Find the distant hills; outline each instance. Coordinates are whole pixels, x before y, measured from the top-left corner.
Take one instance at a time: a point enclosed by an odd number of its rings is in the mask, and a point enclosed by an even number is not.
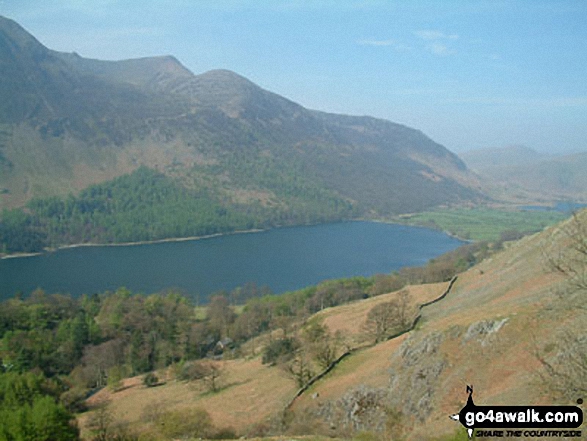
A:
[[[328,220],[361,216],[378,216],[417,211],[435,206],[482,199],[476,178],[458,157],[413,128],[369,117],[335,115],[309,110],[287,99],[263,89],[233,72],[219,69],[195,76],[171,56],[119,61],[101,61],[49,50],[11,19],[0,18],[0,208],[22,207],[34,198],[64,197],[96,184],[107,183],[118,177],[134,173],[142,166],[159,173],[188,198],[197,197],[216,207],[250,220],[242,224],[259,224],[260,218],[273,225]],[[83,195],[86,206],[92,195]],[[50,221],[37,218],[44,226]]]
[[[587,201],[587,152],[555,156],[542,154],[530,148],[522,146],[512,146],[503,148],[475,150],[459,155],[471,169],[480,175],[485,186],[485,190],[497,198],[532,198],[545,201],[560,200]]]
[[[460,157],[472,170],[482,171],[494,167],[526,165],[530,163],[534,163],[542,159],[546,158],[546,155],[540,153],[529,147],[520,145],[514,145],[496,148],[483,148],[460,153]]]

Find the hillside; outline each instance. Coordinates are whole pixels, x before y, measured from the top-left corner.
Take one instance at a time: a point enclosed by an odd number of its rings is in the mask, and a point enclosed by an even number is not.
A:
[[[0,208],[22,207],[33,198],[64,197],[71,193],[75,195],[90,185],[109,182],[118,177],[132,173],[143,166],[160,173],[193,196],[232,212],[272,225],[345,218],[361,215],[375,216],[418,211],[429,207],[482,199],[477,180],[459,158],[415,129],[379,119],[328,114],[309,110],[285,98],[265,90],[233,72],[218,69],[195,76],[171,56],[115,61],[93,60],[48,49],[13,21],[0,16],[0,64],[3,73],[0,82]],[[303,220],[294,215],[311,205],[334,206],[318,216],[310,207]],[[39,219],[43,226],[51,222],[47,219]]]
[[[511,244],[508,248],[460,275],[450,294],[440,302],[425,308],[416,330],[397,341],[393,340],[367,350],[355,360],[344,361],[339,371],[309,391],[327,397],[322,403],[312,402],[309,394],[295,405],[300,410],[311,406],[321,410],[327,418],[335,418],[332,408],[348,409],[350,399],[376,393],[386,405],[402,413],[401,420],[413,439],[430,438],[431,428],[438,435],[451,433],[457,429],[447,416],[466,403],[464,385],[475,385],[476,402],[491,404],[551,403],[562,398],[545,390],[538,372],[543,372],[536,352],[551,360],[564,357],[566,332],[573,336],[586,325],[587,313],[575,307],[584,301],[585,291],[571,291],[560,276],[548,270],[544,253],[556,253],[569,246],[569,237],[563,230],[568,226],[558,226]],[[377,410],[366,407],[365,420]],[[587,222],[587,212],[583,211],[582,222]],[[351,369],[345,369],[345,363],[354,363]],[[584,355],[585,348],[574,348]],[[377,364],[381,367],[374,371],[371,367]],[[582,263],[583,271],[586,263],[583,257]],[[345,424],[355,424],[348,419]]]
[[[296,390],[294,380],[282,369],[261,364],[258,357],[225,361],[225,388],[213,395],[171,378],[166,384],[153,389],[146,388],[136,379],[127,381],[128,388],[114,393],[104,390],[90,399],[93,404],[109,398],[108,409],[132,427],[146,427],[149,403],[155,403],[167,411],[199,407],[207,409],[217,427],[231,427],[238,434],[264,434],[282,430],[295,434],[317,433],[344,438],[362,432],[370,432],[377,436],[405,436],[409,439],[436,439],[456,433],[460,427],[447,416],[459,411],[466,402],[465,385],[474,384],[476,403],[506,405],[573,403],[585,391],[584,372],[569,370],[573,363],[584,363],[586,349],[580,333],[586,326],[584,273],[587,263],[584,257],[573,252],[573,247],[580,244],[576,239],[587,234],[587,210],[578,216],[579,224],[572,220],[509,244],[506,248],[461,274],[443,299],[424,307],[415,329],[398,337],[374,345],[366,344],[363,325],[373,307],[395,298],[396,292],[321,311],[306,321],[306,328],[318,323],[326,326],[331,334],[342,331],[347,345],[358,349],[345,358],[327,375],[301,395],[285,415],[286,427],[281,426],[282,411]],[[422,304],[438,298],[449,288],[448,282],[408,287],[413,303]],[[547,256],[562,256],[577,264],[578,275],[567,277],[552,270]],[[560,376],[557,381],[546,373],[543,362],[549,364]],[[266,336],[256,340],[256,345],[266,345],[273,337]],[[85,428],[89,416],[85,414],[80,421]]]
[[[527,147],[517,146],[498,149],[483,149],[464,153],[459,155],[470,168],[481,176],[485,191],[498,199],[506,199],[522,201],[527,200],[538,200],[546,202],[571,200],[576,201],[582,201],[587,200],[587,176],[584,172],[587,166],[587,153],[580,153],[558,156],[549,156],[541,154]]]

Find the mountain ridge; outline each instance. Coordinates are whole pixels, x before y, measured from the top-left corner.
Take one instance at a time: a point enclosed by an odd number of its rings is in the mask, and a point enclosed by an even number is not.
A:
[[[1,79],[0,124],[0,208],[22,207],[32,199],[76,194],[91,185],[101,184],[146,166],[226,208],[248,211],[253,203],[267,220],[271,215],[269,206],[281,208],[280,218],[293,219],[298,211],[311,203],[312,193],[337,199],[337,205],[352,204],[354,216],[378,217],[421,210],[435,206],[463,203],[484,198],[476,177],[457,156],[416,129],[374,117],[339,115],[312,110],[260,87],[237,73],[219,68],[196,76],[171,55],[116,61],[93,60],[48,49],[11,19],[0,18],[0,66],[7,69]],[[306,219],[311,222],[318,220],[313,215]]]

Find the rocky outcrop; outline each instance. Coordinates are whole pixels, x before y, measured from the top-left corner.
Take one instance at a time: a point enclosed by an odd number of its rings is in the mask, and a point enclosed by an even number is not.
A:
[[[473,323],[469,327],[462,340],[463,344],[471,340],[475,340],[480,342],[483,347],[491,343],[493,337],[505,324],[508,320],[508,317],[500,320],[485,320]]]
[[[343,397],[335,401],[329,401],[322,404],[317,411],[317,415],[329,425],[331,429],[341,433],[350,433],[364,431],[370,431],[381,432],[385,430],[385,424],[389,410],[389,390],[382,388],[373,388],[362,385],[348,391]]]
[[[390,371],[390,407],[401,409],[403,413],[423,422],[432,412],[434,393],[438,385],[439,377],[448,364],[444,356],[440,350],[440,346],[444,338],[442,334],[433,333],[420,338],[410,337],[403,343],[398,352],[392,359],[392,367]]]

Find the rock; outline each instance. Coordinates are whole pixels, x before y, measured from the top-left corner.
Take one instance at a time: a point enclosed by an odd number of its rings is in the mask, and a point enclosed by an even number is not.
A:
[[[498,332],[508,320],[508,317],[500,320],[485,320],[474,323],[470,325],[462,340],[462,343],[465,343],[473,339],[475,339],[480,342],[482,346],[485,346],[491,342],[490,337]]]
[[[418,364],[423,359],[435,354],[438,350],[443,340],[443,336],[437,332],[426,335],[420,342],[415,343],[413,337],[406,339],[400,348],[400,354],[403,359],[403,365],[406,367],[412,366]]]
[[[423,336],[415,334],[406,340],[402,345],[399,352],[399,357],[392,359],[392,366],[397,367],[390,370],[390,407],[401,410],[405,414],[415,417],[419,421],[424,422],[434,408],[434,390],[438,387],[439,377],[448,364],[439,347],[444,339],[442,334],[434,332]]]
[[[351,390],[338,400],[331,402],[323,403],[318,410],[318,414],[332,427],[343,429],[347,433],[350,431],[367,431],[382,432],[385,428],[385,423],[387,418],[386,411],[389,400],[389,394],[387,390],[382,388],[372,388],[364,386],[360,386]]]

